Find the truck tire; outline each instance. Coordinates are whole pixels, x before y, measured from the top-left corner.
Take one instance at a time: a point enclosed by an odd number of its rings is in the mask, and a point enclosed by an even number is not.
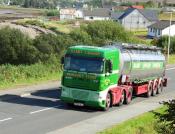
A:
[[[125,100],[124,103],[126,104],[130,104],[132,100],[133,89],[131,87],[128,92],[128,94],[129,95],[125,96]]]
[[[158,86],[157,94],[158,94],[162,93],[163,89],[163,83],[162,80]]]
[[[66,105],[70,108],[76,107],[73,105],[75,104],[70,103],[66,103]]]
[[[156,96],[158,89],[158,83],[155,79],[155,83],[154,81],[155,85],[153,87],[152,92],[152,96]]]
[[[110,93],[108,91],[106,98],[106,103],[105,108],[103,108],[104,111],[108,111],[111,106],[111,104],[112,98]]]
[[[123,90],[121,96],[119,104],[118,102],[118,106],[124,105],[123,104],[125,100],[125,91]]]
[[[148,86],[148,90],[146,94],[146,97],[149,98],[151,96],[152,92],[152,83],[150,82]]]

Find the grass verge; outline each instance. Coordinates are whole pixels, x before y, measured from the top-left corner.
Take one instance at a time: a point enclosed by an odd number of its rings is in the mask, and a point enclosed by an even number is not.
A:
[[[0,90],[9,89],[7,88],[16,87],[27,85],[42,83],[47,81],[60,80],[62,73],[62,72],[60,69],[59,65],[54,65],[38,63],[39,64],[29,65],[21,65],[17,66],[11,65],[1,65],[0,68]]]
[[[51,21],[47,20],[47,21],[41,18],[42,19],[31,19],[33,20],[29,19],[22,19],[17,21],[16,24],[22,25],[25,26],[29,25],[33,25],[41,27],[52,30],[55,29],[53,30],[59,32],[64,33],[68,33],[66,34],[70,33],[70,32],[73,28],[73,24],[67,24],[63,22]]]
[[[169,64],[175,64],[175,55],[170,55]]]
[[[162,13],[159,15],[159,19],[162,20],[170,20],[170,13]],[[175,20],[175,13],[173,13],[172,20]]]
[[[45,11],[45,9],[30,8],[26,8],[15,6],[8,6],[0,5],[0,10],[13,10],[19,13],[35,13],[33,14],[37,13],[35,14],[41,14],[42,15]]]
[[[153,113],[154,112],[148,112],[146,113],[145,113],[141,115],[134,118],[128,120],[122,123],[107,129],[103,131],[98,133],[99,134],[158,134],[154,128],[156,119]],[[161,113],[165,111],[166,107],[164,106],[156,110],[154,111],[157,112]]]

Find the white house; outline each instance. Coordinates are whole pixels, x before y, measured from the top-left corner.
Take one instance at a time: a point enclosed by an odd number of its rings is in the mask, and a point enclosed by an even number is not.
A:
[[[65,19],[69,20],[74,19],[76,18],[75,13],[76,13],[76,9],[72,8],[68,8],[64,9],[60,9],[60,20],[65,20]]]
[[[69,20],[79,18],[83,18],[84,14],[83,16],[83,11],[79,9],[71,8],[67,8],[65,9],[60,9],[60,20]]]
[[[84,17],[83,10],[79,9],[77,9],[75,13],[75,17],[78,18],[83,18]]]
[[[158,21],[158,15],[156,11],[155,10],[145,9],[127,8],[129,9],[126,9],[123,13],[121,12],[112,13],[112,19],[117,21],[121,23],[126,29],[142,29],[146,28],[150,25]]]
[[[82,11],[84,12],[84,20],[89,20],[87,21],[94,20],[107,20],[111,19],[111,11],[109,9],[103,8],[96,8],[98,9],[86,10]]]
[[[148,37],[153,38],[160,38],[162,36],[169,35],[169,31],[170,32],[170,36],[175,36],[175,22],[172,22],[171,28],[170,26],[170,22],[168,21],[162,20],[164,21],[159,21],[149,26],[148,27]]]

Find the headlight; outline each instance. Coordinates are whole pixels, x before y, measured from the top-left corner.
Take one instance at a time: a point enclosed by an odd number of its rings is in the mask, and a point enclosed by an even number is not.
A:
[[[62,88],[61,95],[62,96],[67,97],[65,96],[69,96],[69,90],[64,88]]]
[[[97,93],[93,93],[93,98],[92,99],[97,101],[102,99],[102,95],[101,97],[100,93],[96,92]]]
[[[96,80],[93,80],[94,83],[98,83],[100,81]]]
[[[72,79],[72,77],[67,77],[69,76],[65,77],[67,79]]]
[[[103,91],[99,93],[99,100],[106,100],[106,94],[107,96],[106,91],[105,92]]]

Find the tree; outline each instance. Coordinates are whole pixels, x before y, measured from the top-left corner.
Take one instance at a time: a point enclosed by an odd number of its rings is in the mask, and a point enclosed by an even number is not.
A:
[[[158,119],[157,123],[156,124],[156,129],[159,134],[175,134],[175,100],[171,100],[167,102],[162,103],[168,108],[162,113],[155,113],[155,114]]]
[[[164,36],[158,39],[153,39],[155,40],[151,43],[154,45],[158,47],[162,48],[163,52],[166,53],[167,53],[168,45],[168,38],[170,37],[166,36]],[[173,37],[171,37],[170,51],[171,55],[173,53],[175,53],[175,36]]]
[[[41,62],[44,62],[50,59],[50,57],[54,55],[58,58],[62,55],[65,49],[75,43],[74,42],[69,36],[70,35],[63,35],[65,34],[61,35],[62,34],[58,35],[48,34],[43,34],[39,36],[34,39],[33,44],[37,49],[39,51],[40,55],[38,56]]]
[[[0,29],[0,48],[0,64],[4,64],[8,63],[13,64],[30,64],[36,62],[36,60],[34,60],[34,57],[37,57],[37,49],[35,49],[32,45],[32,41],[29,37],[25,35],[20,31],[16,29],[10,29],[9,27],[5,27],[5,28]]]
[[[79,29],[73,30],[70,34],[71,37],[76,43],[81,44],[92,44],[97,46],[101,46],[105,45],[110,42],[120,42],[137,43],[145,43],[143,40],[139,39],[136,37],[130,32],[124,29],[121,24],[120,24],[116,22],[110,21],[95,21],[86,25],[82,25]]]
[[[57,5],[58,1],[56,0],[23,0],[23,2],[22,2],[24,7],[29,8],[29,7],[40,8],[55,9]]]
[[[23,5],[24,0],[11,0],[11,3],[9,4],[14,5]]]
[[[88,45],[92,44],[92,40],[91,37],[87,32],[80,29],[77,29],[75,30],[70,33],[70,37],[74,40],[77,42],[75,43],[82,44],[90,44]]]
[[[107,42],[115,41],[118,42],[130,42],[130,38],[132,38],[132,37],[131,33],[125,30],[118,22],[108,21],[95,21],[95,22],[88,24],[87,27],[82,27],[83,30],[87,32],[90,36],[92,40],[93,43],[96,44],[101,44],[101,45],[106,43]]]

